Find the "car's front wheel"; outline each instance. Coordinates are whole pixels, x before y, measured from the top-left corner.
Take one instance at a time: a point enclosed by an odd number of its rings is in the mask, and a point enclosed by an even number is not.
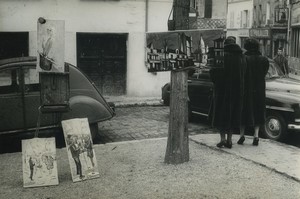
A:
[[[275,112],[272,112],[268,113],[265,124],[263,129],[263,133],[264,137],[269,139],[276,140],[283,140],[286,136],[287,132],[287,128],[286,123],[283,117],[279,114]]]

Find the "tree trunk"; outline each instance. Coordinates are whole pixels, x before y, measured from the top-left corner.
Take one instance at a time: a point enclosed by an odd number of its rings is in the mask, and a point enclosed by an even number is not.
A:
[[[178,164],[183,163],[189,161],[189,147],[187,127],[188,123],[188,106],[187,77],[187,71],[171,71],[171,82],[170,105],[170,109],[168,137],[166,153],[165,158],[165,163],[172,164]],[[185,30],[189,29],[189,18],[190,0],[174,0],[173,5],[173,17],[175,24],[175,30]],[[186,53],[186,48],[182,50]]]
[[[189,161],[189,141],[187,128],[188,120],[188,103],[187,96],[188,98],[187,87],[187,78],[188,76],[186,71],[179,71],[181,72],[171,71],[171,86],[170,103],[170,107],[169,126],[167,147],[166,152],[165,159],[165,163],[172,164],[178,164],[183,163]]]

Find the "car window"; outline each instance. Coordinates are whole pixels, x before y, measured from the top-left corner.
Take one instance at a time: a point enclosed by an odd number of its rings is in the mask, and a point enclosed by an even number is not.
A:
[[[23,69],[24,77],[25,88],[25,92],[29,92],[38,91],[40,90],[39,79],[39,75],[36,69],[34,68],[25,68],[25,66]]]
[[[19,74],[19,70],[17,69],[5,69],[0,71],[0,94],[6,94],[15,93],[19,91],[19,79],[18,81]]]
[[[12,84],[12,78],[11,71],[5,70],[3,71],[1,71],[0,74],[0,86],[8,86]]]

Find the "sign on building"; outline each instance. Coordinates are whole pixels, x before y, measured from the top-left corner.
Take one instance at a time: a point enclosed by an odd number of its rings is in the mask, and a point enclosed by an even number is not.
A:
[[[269,38],[270,36],[270,29],[250,29],[249,32],[250,37],[263,38]]]
[[[54,20],[44,19],[42,20],[38,20],[37,25],[37,49],[38,53],[37,60],[37,70],[47,72],[64,72],[64,66],[65,38],[65,26],[64,21],[60,20]]]
[[[146,39],[147,43],[146,52],[146,64],[149,72],[169,71],[173,70],[180,69],[187,67],[197,67],[216,66],[222,64],[223,54],[223,44],[225,33],[224,35],[223,29],[212,29],[210,30],[201,30],[160,32],[146,33]]]

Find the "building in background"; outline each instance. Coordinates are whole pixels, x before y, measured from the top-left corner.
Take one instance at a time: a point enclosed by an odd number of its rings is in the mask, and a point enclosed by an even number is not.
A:
[[[252,27],[253,17],[253,0],[228,0],[227,22],[227,36],[232,36],[236,37],[237,41],[237,45],[238,43],[243,48],[244,44],[245,39],[249,37],[249,31]]]
[[[77,1],[71,0],[37,1],[20,0],[18,1],[0,1],[0,11],[1,15],[0,22],[1,26],[0,35],[0,58],[6,58],[20,56],[37,56],[37,21],[39,17],[56,20],[65,20],[65,61],[77,66],[87,74],[95,83],[103,95],[108,96],[124,95],[131,96],[154,96],[159,97],[161,94],[161,87],[166,83],[170,81],[170,72],[158,73],[148,73],[145,61],[146,60],[145,53],[146,47],[145,36],[145,32],[152,31],[167,31],[167,20],[173,4],[173,0],[158,0],[94,1],[85,0]]]
[[[289,52],[289,67],[292,73],[297,74],[295,75],[300,75],[300,0],[290,0],[289,9],[290,7],[290,34],[289,41],[290,39]]]
[[[288,7],[288,0],[253,0],[253,23],[249,33],[249,37],[254,37],[258,39],[260,43],[262,53],[272,59],[276,54],[278,48],[283,46],[284,51],[287,52],[288,46],[288,20],[289,16]]]
[[[190,19],[190,29],[209,29],[222,28],[226,28],[227,5],[227,1],[213,0],[190,0],[190,15],[195,12],[197,17],[196,20]]]

